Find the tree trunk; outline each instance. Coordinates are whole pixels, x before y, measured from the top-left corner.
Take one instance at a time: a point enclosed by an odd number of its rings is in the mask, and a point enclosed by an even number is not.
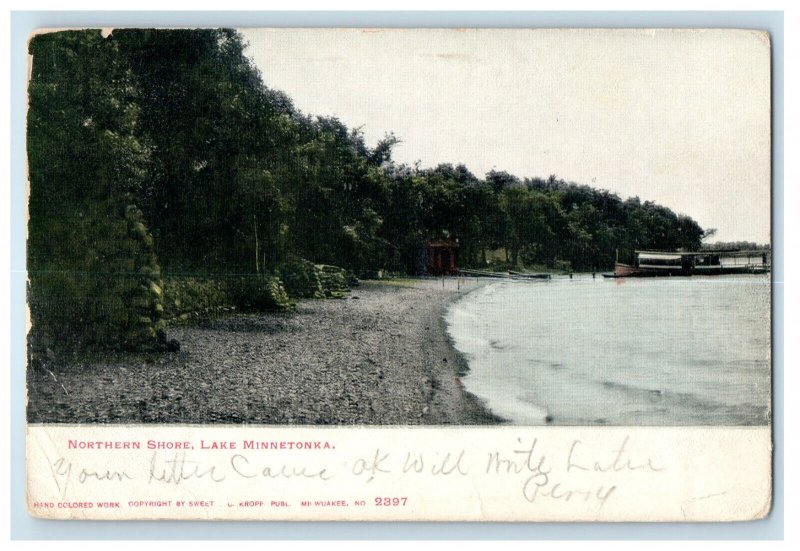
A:
[[[259,247],[257,227],[257,223],[255,214],[253,215],[254,227],[255,249],[255,264],[256,274],[260,273],[259,256]]]

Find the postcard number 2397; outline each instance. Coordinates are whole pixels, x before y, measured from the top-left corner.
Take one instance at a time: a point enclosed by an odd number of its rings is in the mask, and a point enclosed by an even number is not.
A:
[[[405,506],[407,502],[408,497],[374,497],[375,506]]]

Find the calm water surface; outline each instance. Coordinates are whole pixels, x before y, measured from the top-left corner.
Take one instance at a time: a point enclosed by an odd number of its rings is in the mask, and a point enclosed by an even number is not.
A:
[[[453,305],[447,313],[448,330],[456,348],[465,355],[471,370],[463,379],[466,389],[482,398],[493,412],[515,424],[607,425],[756,425],[768,423],[770,407],[770,281],[768,275],[612,280],[587,276],[547,281],[502,281],[475,290]]]

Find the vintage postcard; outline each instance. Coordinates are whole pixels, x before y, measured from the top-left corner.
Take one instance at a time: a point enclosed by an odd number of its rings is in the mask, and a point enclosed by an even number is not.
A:
[[[29,514],[50,519],[388,520],[526,521],[743,521],[768,516],[772,498],[770,145],[770,36],[753,30],[541,29],[177,29],[44,29],[30,37],[27,127],[28,181],[27,489]]]

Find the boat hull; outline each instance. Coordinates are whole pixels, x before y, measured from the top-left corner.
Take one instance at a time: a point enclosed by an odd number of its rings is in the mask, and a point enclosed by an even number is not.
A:
[[[614,277],[654,277],[673,276],[690,275],[690,273],[680,268],[642,268],[618,262],[615,265]]]
[[[613,274],[604,274],[605,277],[654,277],[677,276],[708,275],[758,274],[769,273],[769,268],[757,266],[738,266],[698,268],[696,267],[686,269],[678,267],[650,268],[643,268],[617,262],[615,265],[615,270]]]

